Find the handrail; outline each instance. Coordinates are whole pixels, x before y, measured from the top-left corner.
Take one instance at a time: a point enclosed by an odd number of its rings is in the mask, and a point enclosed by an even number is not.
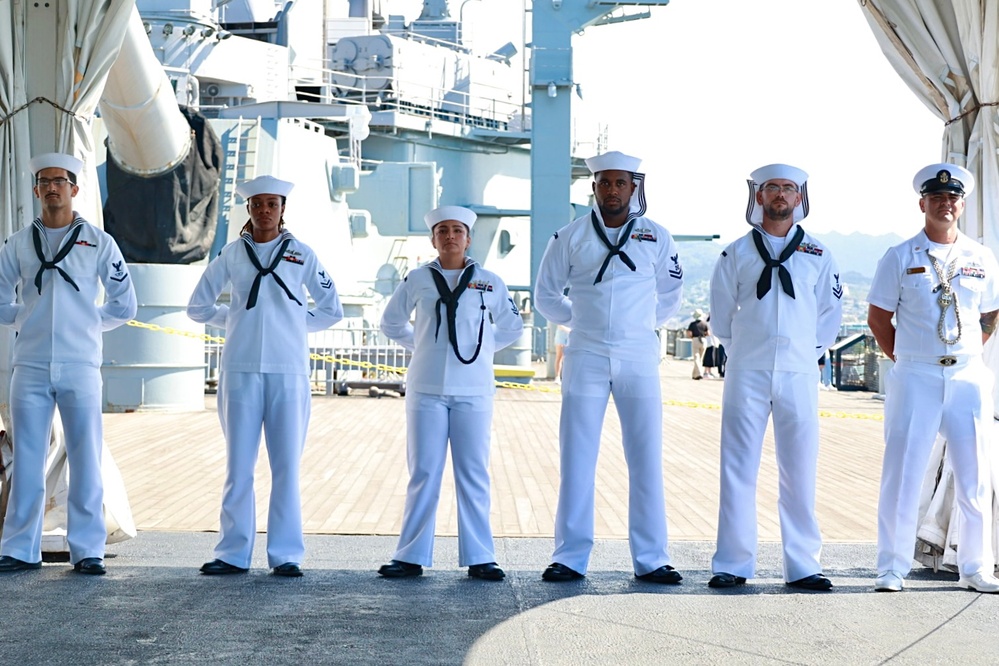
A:
[[[387,74],[362,74],[329,68],[324,61],[323,66],[312,66],[296,63],[296,69],[302,73],[311,72],[318,85],[319,93],[296,92],[300,98],[321,103],[346,103],[365,104],[373,111],[395,110],[420,115],[432,115],[440,119],[477,127],[503,130],[524,111],[521,103],[507,99],[509,91],[505,88],[487,82],[475,83],[476,93],[426,84],[417,80],[400,78],[394,70]],[[353,79],[356,85],[336,83],[337,79]]]

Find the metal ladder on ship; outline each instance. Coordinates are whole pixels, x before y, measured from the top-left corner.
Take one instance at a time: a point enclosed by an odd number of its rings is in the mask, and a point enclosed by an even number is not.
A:
[[[240,117],[233,128],[224,134],[224,156],[225,162],[222,176],[223,198],[220,217],[228,221],[231,220],[231,213],[235,203],[235,187],[238,182],[256,177],[260,118],[248,119]]]

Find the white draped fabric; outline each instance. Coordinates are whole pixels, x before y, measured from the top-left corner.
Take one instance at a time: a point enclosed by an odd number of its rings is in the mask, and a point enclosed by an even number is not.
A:
[[[961,229],[994,250],[999,248],[999,98],[999,3],[976,0],[861,0],[861,6],[887,58],[908,86],[944,123],[942,160],[965,166],[976,175],[978,186],[968,199]],[[912,165],[914,173],[922,165]]]
[[[976,176],[977,186],[968,200],[960,228],[999,254],[999,3],[992,0],[860,0],[860,4],[886,57],[909,87],[943,122],[942,159],[968,168]],[[917,560],[935,568],[954,565],[954,550],[958,541],[957,516],[953,496],[953,476],[941,440],[928,468],[921,505]],[[999,350],[994,340],[985,347],[988,365],[999,375]],[[999,465],[992,463],[993,488],[999,488]],[[993,543],[999,530],[999,520],[993,520]],[[994,549],[999,562],[999,549]],[[921,165],[912,165],[915,172]]]
[[[22,212],[25,206],[31,211],[31,183],[27,168],[27,162],[30,158],[28,140],[28,119],[26,111],[14,112],[26,103],[23,75],[19,77],[14,62],[23,62],[23,19],[15,16],[10,0],[0,0],[0,35],[6,36],[0,42],[0,232],[5,239],[21,226]]]
[[[109,70],[117,55],[136,0],[54,0],[54,11],[32,11],[30,0],[0,0],[0,226],[3,240],[30,222],[34,214],[31,175],[26,167],[32,154],[56,151],[70,153],[82,159],[87,166],[79,176],[80,193],[73,206],[85,219],[100,226],[102,221],[91,124]],[[47,493],[51,510],[47,512],[45,550],[67,550],[64,537],[65,527],[65,452],[61,429],[55,427],[47,465]],[[122,480],[105,446],[106,506],[108,521],[109,540],[133,537],[135,532]],[[5,425],[10,423],[9,398],[13,336],[7,328],[0,331],[0,417]],[[34,70],[30,79],[26,73],[29,60],[39,53],[55,54],[56,66],[46,81]],[[34,31],[29,45],[29,16],[54,22],[55,30]],[[6,465],[12,453],[6,437],[1,437],[0,452]],[[55,91],[54,99],[32,94],[35,87]],[[42,44],[36,37],[40,31],[52,40]],[[36,126],[40,123],[51,123],[53,106],[55,122],[51,128]],[[6,487],[7,475],[0,475]]]

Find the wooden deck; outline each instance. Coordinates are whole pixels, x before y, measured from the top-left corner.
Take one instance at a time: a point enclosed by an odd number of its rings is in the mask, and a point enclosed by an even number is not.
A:
[[[344,397],[314,397],[309,435],[302,466],[303,517],[306,533],[389,535],[399,533],[407,480],[404,400],[392,394],[376,399],[361,394]],[[179,414],[105,414],[105,437],[125,480],[137,526],[141,530],[216,531],[225,465],[224,443],[216,415],[214,396],[206,396],[205,411]],[[497,392],[493,424],[492,473],[492,523],[496,536],[552,536],[557,499],[559,394],[546,392],[502,389]],[[718,499],[721,380],[691,381],[689,362],[670,360],[661,365],[664,403],[664,466],[670,539],[715,540]],[[876,539],[876,508],[882,449],[882,404],[869,393],[820,391],[821,435],[817,501],[820,524],[827,542],[870,542]],[[598,467],[596,494],[596,537],[621,539],[627,536],[627,472],[622,453],[620,426],[613,406],[607,412]],[[768,431],[758,489],[760,540],[776,541],[780,539],[776,505],[777,482],[772,433]],[[438,535],[455,535],[457,527],[453,479],[449,468],[444,480],[437,525]],[[265,449],[262,445],[257,470],[258,530],[266,529],[269,478]],[[549,382],[535,381],[535,386],[552,387]]]

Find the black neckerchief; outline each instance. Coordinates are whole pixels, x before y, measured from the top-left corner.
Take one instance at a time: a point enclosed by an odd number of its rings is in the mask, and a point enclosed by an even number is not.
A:
[[[70,233],[70,237],[57,252],[51,261],[47,261],[42,248],[41,235],[37,225],[32,225],[32,235],[35,252],[41,264],[35,276],[34,283],[40,296],[42,288],[42,276],[46,270],[55,269],[71,285],[79,292],[79,287],[71,277],[58,265],[70,252],[74,248],[84,224],[80,223]]]
[[[601,224],[596,215],[595,211],[591,211],[591,221],[594,229],[600,239],[610,252],[605,258],[593,284],[601,282],[604,274],[611,260],[615,256],[620,256],[621,260],[634,272],[637,267],[627,254],[621,250],[630,237],[630,234],[635,222],[635,218],[630,219],[622,232],[617,245],[611,243],[604,232]]]
[[[255,306],[262,278],[267,275],[271,275],[291,300],[295,301],[299,306],[303,305],[293,294],[280,277],[274,270],[282,260],[285,251],[292,240],[289,236],[284,240],[269,267],[264,269],[260,263],[250,240],[245,236],[243,236],[244,246],[251,262],[258,272],[252,284],[247,301],[246,310],[251,309]]]
[[[783,264],[796,250],[804,236],[803,228],[799,225],[796,231],[777,259],[772,258],[764,242],[761,232],[757,228],[753,230],[752,235],[756,248],[765,264],[764,268],[757,283],[757,297],[760,301],[770,291],[772,284],[772,270],[776,267],[783,291],[793,299],[795,295],[790,273]]]
[[[448,333],[454,354],[461,363],[469,365],[475,361],[481,350],[484,325],[484,312],[486,308],[483,301],[481,305],[480,321],[477,344],[474,353],[470,359],[464,359],[459,351],[456,330],[456,312],[459,298],[467,288],[474,272],[475,264],[471,262],[463,271],[460,276],[456,288],[452,291],[449,287],[443,274],[432,267],[429,269],[440,297],[435,305],[436,318],[435,340],[436,342],[441,322],[440,306],[444,304],[446,312]]]

